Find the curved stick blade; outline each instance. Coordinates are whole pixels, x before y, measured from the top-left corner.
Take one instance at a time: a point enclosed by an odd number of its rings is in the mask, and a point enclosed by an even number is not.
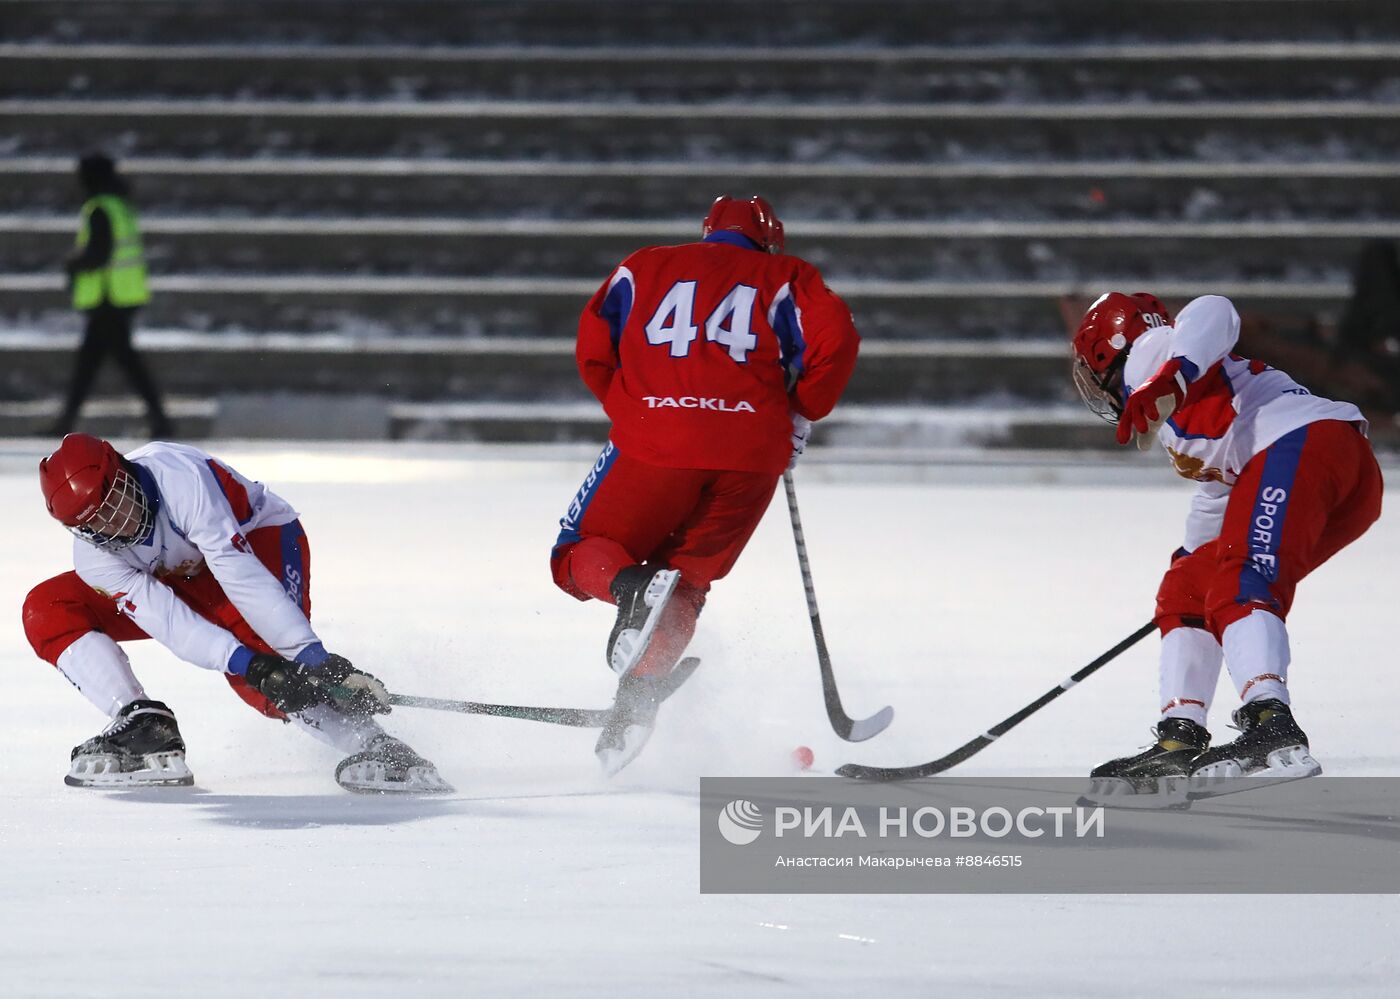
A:
[[[835,771],[837,775],[853,779],[871,781],[898,781],[924,778],[944,772],[976,754],[1010,730],[1133,646],[1156,629],[1155,622],[1149,621],[1110,649],[1018,711],[944,757],[924,763],[903,767],[878,767],[859,764],[845,764]]]
[[[879,734],[887,728],[893,719],[894,714],[892,706],[886,706],[875,714],[865,719],[852,719],[848,717],[844,719],[844,724],[837,728],[837,734],[846,741],[855,742],[865,741]]]
[[[911,779],[909,768],[887,768],[867,766],[859,764],[845,764],[835,771],[836,775],[851,779],[881,782]]]

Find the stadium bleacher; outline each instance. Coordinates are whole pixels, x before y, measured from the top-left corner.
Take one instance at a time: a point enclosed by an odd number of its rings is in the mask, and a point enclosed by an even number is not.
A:
[[[96,146],[120,158],[140,206],[156,298],[140,320],[144,344],[187,436],[275,433],[267,407],[286,404],[285,436],[353,433],[418,439],[595,440],[606,425],[572,370],[571,337],[579,308],[616,262],[636,246],[690,239],[715,193],[764,193],[787,222],[790,250],[816,263],[853,308],[867,343],[848,401],[822,429],[825,440],[865,445],[890,440],[987,447],[1108,446],[1111,438],[1073,400],[1058,298],[1148,287],[1175,306],[1204,291],[1229,295],[1244,309],[1291,316],[1336,315],[1347,300],[1350,261],[1365,240],[1400,238],[1400,5],[1386,0],[1160,0],[1039,4],[1024,0],[815,2],[476,2],[229,2],[0,0],[0,434],[33,433],[52,419],[79,323],[66,303],[59,266],[76,227],[75,155]],[[108,432],[139,425],[137,410],[114,397],[90,404],[85,425]],[[291,398],[318,397],[317,420]]]

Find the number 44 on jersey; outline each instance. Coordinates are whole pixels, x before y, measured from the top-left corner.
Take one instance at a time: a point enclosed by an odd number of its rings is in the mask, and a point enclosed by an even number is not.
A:
[[[669,344],[671,358],[686,358],[699,331],[694,320],[695,281],[677,281],[670,288],[645,326],[648,342],[655,346]],[[757,294],[757,288],[737,283],[704,321],[705,339],[726,347],[731,358],[737,363],[745,363],[749,351],[757,346],[757,336],[750,331],[753,305]]]

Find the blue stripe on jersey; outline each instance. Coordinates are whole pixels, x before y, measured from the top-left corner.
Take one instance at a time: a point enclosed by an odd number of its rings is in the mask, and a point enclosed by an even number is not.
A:
[[[282,571],[280,582],[287,596],[300,608],[305,609],[306,582],[303,569],[303,547],[304,531],[298,520],[294,520],[280,527],[280,544]]]
[[[584,515],[617,457],[618,452],[613,442],[609,440],[575,496],[560,523],[560,531],[553,547],[555,551],[560,547],[578,542],[582,537],[579,529]]]
[[[144,494],[151,511],[150,523],[144,536],[137,540],[137,544],[143,544],[149,541],[154,535],[155,522],[161,508],[161,497],[152,472],[136,462],[130,461],[137,482]]]
[[[1240,571],[1238,592],[1234,601],[1239,604],[1260,603],[1277,610],[1281,606],[1269,586],[1278,577],[1277,554],[1291,493],[1309,428],[1305,426],[1291,432],[1270,445],[1265,452],[1265,463],[1255,498],[1248,529],[1249,558]]]
[[[1170,417],[1166,422],[1177,436],[1184,440],[1222,440],[1225,434],[1206,434],[1202,433],[1196,434],[1188,433],[1182,430],[1180,426]],[[1228,427],[1226,431],[1228,434]]]
[[[633,302],[634,290],[629,276],[621,274],[606,294],[600,310],[600,315],[609,325],[612,345],[615,351],[618,349],[622,331],[628,319]]]
[[[1200,372],[1197,366],[1187,358],[1183,357],[1173,358],[1180,363],[1180,369],[1188,384],[1195,382],[1199,376]]]
[[[1210,434],[1202,433],[1194,434],[1184,432],[1176,422],[1175,421],[1175,413],[1167,419],[1166,424],[1180,437],[1185,440],[1195,439],[1214,440],[1220,440],[1229,432],[1230,427],[1226,428],[1225,432],[1220,434]],[[1232,381],[1222,364],[1220,368],[1220,375],[1230,393],[1232,398],[1236,395]]]
[[[711,243],[723,243],[757,251],[761,249],[757,243],[737,231],[718,230],[704,237],[702,242]]]
[[[774,312],[772,327],[780,343],[781,363],[787,373],[789,387],[802,374],[805,355],[805,341],[796,307],[789,287],[789,293],[778,305]]]

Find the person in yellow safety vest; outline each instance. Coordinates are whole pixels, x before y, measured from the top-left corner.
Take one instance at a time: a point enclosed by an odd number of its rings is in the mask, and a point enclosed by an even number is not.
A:
[[[175,430],[166,414],[155,381],[131,343],[136,312],[151,299],[136,211],[130,203],[128,186],[109,156],[93,152],[79,159],[78,174],[85,196],[75,251],[66,264],[73,306],[85,316],[85,335],[78,351],[64,407],[52,432],[61,436],[71,431],[105,356],[110,353],[124,372],[131,385],[146,403],[152,438],[169,438]]]

